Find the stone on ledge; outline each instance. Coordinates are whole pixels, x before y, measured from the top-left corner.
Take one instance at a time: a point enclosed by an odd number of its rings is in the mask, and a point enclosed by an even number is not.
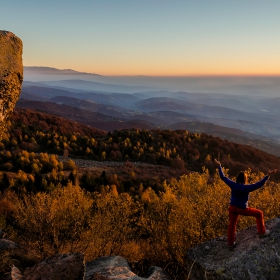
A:
[[[85,280],[108,280],[112,279],[117,280],[171,280],[168,274],[164,272],[161,268],[157,267],[153,267],[149,270],[149,274],[146,278],[142,278],[138,276],[132,272],[127,261],[123,258],[119,256],[112,256],[108,257],[101,257],[95,260],[86,263],[86,273]]]
[[[76,253],[72,254],[60,254],[52,256],[46,259],[42,262],[26,270],[23,275],[23,280],[83,280],[85,272],[84,255],[81,253]]]

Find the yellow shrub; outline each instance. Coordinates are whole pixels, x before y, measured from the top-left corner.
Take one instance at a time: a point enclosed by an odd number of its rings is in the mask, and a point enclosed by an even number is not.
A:
[[[23,241],[28,247],[38,253],[41,257],[45,257],[55,253],[61,253],[65,251],[73,251],[77,250],[83,233],[88,230],[90,219],[90,213],[93,201],[80,187],[75,187],[69,182],[66,188],[59,187],[50,193],[41,193],[25,195],[21,198],[17,197],[14,214],[14,217],[18,230],[19,239]]]
[[[164,192],[157,194],[150,188],[139,191],[139,199],[135,200],[127,193],[118,194],[116,186],[105,186],[100,194],[96,193],[90,196],[79,187],[73,187],[70,182],[65,188],[58,187],[49,193],[39,193],[17,197],[14,209],[15,228],[17,228],[19,240],[27,245],[42,257],[55,253],[82,251],[86,254],[87,260],[107,255],[121,255],[131,261],[140,263],[146,260],[152,265],[164,266],[168,264],[174,270],[179,269],[184,270],[185,253],[192,247],[202,242],[222,235],[226,235],[228,223],[228,207],[230,199],[230,188],[215,174],[214,178],[209,178],[208,171],[204,169],[203,173],[192,173],[183,176],[178,180],[173,179],[170,184],[164,184]],[[268,181],[264,187],[251,193],[250,206],[259,208],[264,211],[266,221],[280,214],[280,184]],[[254,224],[256,220],[241,216],[238,223],[238,230]],[[250,182],[255,182],[263,177],[262,173],[255,174],[248,170]]]
[[[137,209],[136,205],[128,194],[125,193],[118,195],[114,186],[105,195],[95,194],[94,210],[91,222],[90,240],[91,240],[90,250],[88,250],[88,255],[92,258],[107,255],[120,254],[124,245],[128,243],[135,238],[133,226],[135,222],[135,213]]]

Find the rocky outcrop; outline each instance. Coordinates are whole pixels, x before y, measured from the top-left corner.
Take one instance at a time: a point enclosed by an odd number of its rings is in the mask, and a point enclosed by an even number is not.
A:
[[[7,239],[0,239],[0,252],[3,251],[11,251],[11,250],[19,248],[19,245],[12,241]]]
[[[11,240],[2,238],[0,241],[0,258],[2,253],[10,257],[10,258],[15,265],[12,266],[11,271],[8,276],[3,278],[0,275],[0,279],[11,280],[91,280],[108,280],[112,279],[117,280],[171,280],[168,274],[160,267],[150,267],[146,274],[146,278],[142,278],[133,273],[127,261],[123,258],[119,256],[110,256],[98,258],[85,264],[84,256],[82,253],[66,254],[60,254],[52,256],[37,264],[34,263],[34,260],[27,258],[28,252],[23,251],[19,245]]]
[[[250,227],[237,233],[236,241],[238,245],[231,252],[227,247],[227,240],[226,236],[211,240],[192,249],[187,253],[188,265],[191,270],[189,279],[195,280],[208,279],[206,280],[219,279],[227,279],[238,280],[242,279],[259,280],[264,280],[268,279],[273,280],[280,279],[280,217],[269,221],[266,225],[271,232],[270,236],[263,238],[258,238],[256,226]]]
[[[76,253],[74,254],[61,254],[50,257],[38,264],[31,268],[28,268],[24,273],[22,279],[27,280],[80,280],[84,279],[85,268],[84,259],[84,255],[81,253]]]
[[[8,279],[11,280],[59,280],[63,279],[68,280],[138,280],[172,280],[162,268],[154,266],[150,268],[147,274],[147,278],[142,278],[133,273],[130,268],[127,261],[123,258],[118,256],[102,257],[90,262],[88,262],[85,267],[84,256],[82,253],[77,253],[71,254],[56,255],[48,258],[42,262],[26,270],[23,275],[20,272],[15,266],[12,267],[10,275]]]
[[[151,267],[148,273],[147,278],[142,278],[133,273],[127,261],[123,258],[119,256],[112,256],[108,257],[102,257],[87,263],[86,266],[86,273],[85,280],[113,280],[111,279],[118,280],[171,280],[167,273],[164,272],[161,268],[157,267]]]
[[[48,258],[42,262],[32,267],[26,269],[23,275],[21,273],[15,266],[12,267],[10,275],[7,280],[112,280],[171,280],[167,273],[158,267],[150,267],[150,268],[147,274],[147,278],[142,278],[133,273],[127,261],[123,258],[119,256],[115,256],[101,257],[95,260],[88,262],[85,267],[84,256],[82,253],[77,253],[73,254],[59,254]]]
[[[22,52],[22,41],[12,33],[7,31],[0,31],[0,139],[2,138],[2,134],[5,127],[10,116],[13,111],[15,104],[18,99],[20,94],[23,77]]]

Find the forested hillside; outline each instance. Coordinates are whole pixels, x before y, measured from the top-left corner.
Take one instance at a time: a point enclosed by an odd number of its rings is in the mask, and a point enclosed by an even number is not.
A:
[[[278,119],[276,111],[269,113],[265,113],[261,110],[265,104],[255,104],[256,100],[249,99],[245,103],[238,100],[227,100],[228,97],[222,96],[216,96],[207,97],[202,94],[193,95],[186,93],[177,93],[171,98],[164,97],[150,98],[143,93],[132,95],[127,94],[83,93],[68,92],[54,88],[43,88],[32,86],[23,88],[20,99],[17,103],[17,107],[38,110],[78,122],[99,129],[109,132],[132,128],[145,129],[150,130],[154,129],[169,130],[186,130],[196,133],[205,133],[213,135],[229,141],[251,146],[280,157],[279,133],[280,134],[276,119]],[[186,110],[180,111],[179,107],[186,102],[186,99],[190,101],[194,98],[198,99],[196,105],[191,102],[186,106]],[[234,110],[230,114],[227,109],[229,105],[235,108],[243,109],[243,112]],[[220,104],[221,107],[210,106],[207,111],[204,106],[198,104],[202,103],[210,105]],[[150,92],[151,97],[158,94],[169,94],[165,92]],[[140,102],[136,102],[137,97],[147,99]],[[209,113],[207,116],[202,116],[205,110]],[[255,112],[252,116],[252,108],[255,108]],[[271,100],[267,100],[268,103],[271,104]],[[147,111],[149,106],[152,110]],[[221,113],[216,115],[217,111]]]
[[[134,161],[174,167],[176,169],[186,169],[189,171],[197,171],[201,172],[203,167],[208,168],[211,175],[215,170],[213,163],[213,158],[219,159],[232,175],[236,174],[239,170],[250,168],[254,171],[260,170],[265,172],[269,169],[280,167],[280,159],[277,157],[251,147],[230,142],[210,135],[204,134],[191,133],[185,130],[178,130],[174,131],[170,130],[145,130],[131,129],[116,131],[112,133],[106,133],[81,124],[52,115],[27,109],[17,109],[14,114],[11,120],[11,125],[8,133],[1,143],[2,155],[4,150],[8,150],[15,151],[19,149],[35,152],[45,152],[63,155],[66,151],[69,156],[96,160],[123,161]]]

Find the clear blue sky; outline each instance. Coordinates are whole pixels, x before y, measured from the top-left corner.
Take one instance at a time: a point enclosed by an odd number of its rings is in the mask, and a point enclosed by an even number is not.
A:
[[[50,0],[46,1],[38,0],[0,0],[1,7],[0,30],[10,30],[23,40],[24,46],[23,62],[25,66],[47,66],[62,69],[70,69],[106,75],[191,75],[234,74],[238,75],[247,74],[269,74],[280,75],[280,38],[279,34],[280,26],[280,0],[273,0],[210,0],[177,0],[80,0]]]

